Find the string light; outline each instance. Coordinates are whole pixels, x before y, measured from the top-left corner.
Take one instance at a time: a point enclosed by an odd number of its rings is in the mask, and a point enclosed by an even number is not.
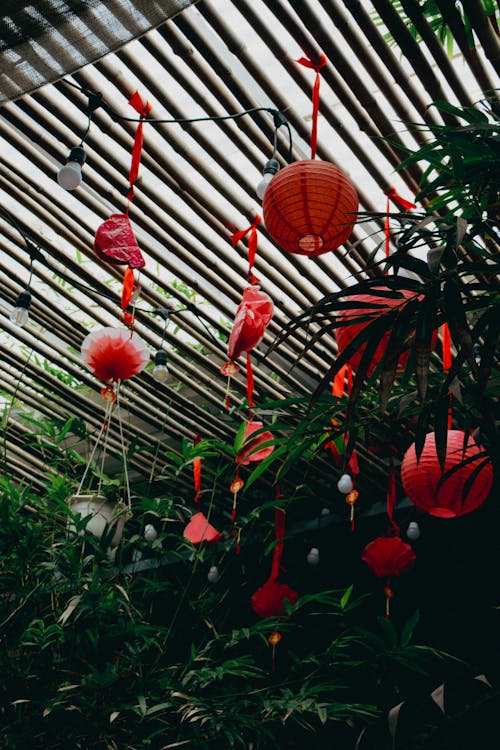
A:
[[[256,187],[256,194],[259,199],[262,200],[267,187],[274,176],[278,172],[280,168],[279,162],[275,159],[271,157],[266,163],[263,170],[263,176],[259,182]]]
[[[10,321],[20,327],[25,327],[29,320],[29,310],[32,297],[28,288],[25,291],[20,293],[17,299],[15,306],[10,315]]]
[[[86,160],[86,154],[82,145],[71,149],[67,158],[66,163],[59,171],[57,175],[57,180],[60,186],[69,191],[74,190],[79,187],[82,181],[82,167]]]
[[[152,373],[153,378],[160,383],[165,383],[168,381],[170,374],[167,365],[168,356],[166,350],[160,349],[155,356],[154,363],[154,367]]]

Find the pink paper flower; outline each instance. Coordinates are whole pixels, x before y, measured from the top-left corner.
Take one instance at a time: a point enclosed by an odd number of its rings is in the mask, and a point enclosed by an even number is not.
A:
[[[149,360],[149,350],[138,335],[126,328],[105,327],[87,335],[82,343],[81,350],[83,360],[86,366],[103,382],[125,380],[141,372]]]

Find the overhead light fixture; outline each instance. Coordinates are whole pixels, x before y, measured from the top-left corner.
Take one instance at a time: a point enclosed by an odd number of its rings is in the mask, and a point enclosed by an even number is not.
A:
[[[268,185],[274,176],[280,169],[280,164],[277,159],[271,158],[266,163],[263,170],[263,176],[259,182],[256,187],[256,193],[258,198],[262,200]]]
[[[82,167],[86,160],[86,154],[84,149],[81,145],[76,147],[72,148],[67,157],[65,165],[59,170],[57,177],[60,186],[69,191],[75,190],[82,183]]]
[[[165,383],[169,378],[169,371],[167,365],[167,352],[161,348],[155,355],[154,363],[154,367],[152,373],[153,378],[160,383]]]
[[[31,303],[32,296],[28,288],[25,291],[20,293],[17,299],[15,306],[10,315],[10,321],[20,327],[26,326],[29,320],[29,310]]]

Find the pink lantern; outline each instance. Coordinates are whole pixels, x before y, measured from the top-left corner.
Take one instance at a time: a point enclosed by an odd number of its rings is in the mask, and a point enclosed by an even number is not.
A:
[[[408,449],[401,464],[401,478],[404,489],[409,499],[418,507],[431,515],[442,518],[452,518],[466,514],[478,508],[488,498],[493,482],[493,470],[491,461],[473,439],[460,430],[448,430],[447,447],[443,472],[437,457],[435,432],[427,433],[421,457],[417,460],[414,442]],[[471,482],[466,493],[465,488],[467,482]]]
[[[103,382],[116,381],[128,379],[142,371],[149,360],[149,350],[138,335],[126,328],[105,327],[87,335],[81,345],[82,358],[86,366]]]

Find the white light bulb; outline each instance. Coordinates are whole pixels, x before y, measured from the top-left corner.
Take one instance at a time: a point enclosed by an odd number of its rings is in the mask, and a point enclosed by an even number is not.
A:
[[[146,524],[144,530],[143,535],[145,540],[150,542],[156,540],[157,536],[158,538],[158,533],[155,527],[151,524]]]
[[[169,377],[169,371],[167,365],[167,354],[164,350],[160,349],[155,356],[154,363],[154,367],[152,373],[153,378],[160,383],[164,383],[168,381]]]
[[[419,539],[421,534],[419,525],[416,521],[411,521],[408,526],[406,534],[410,540],[415,540]]]
[[[220,579],[220,574],[218,569],[217,566],[211,566],[207,575],[207,578],[208,582],[213,584],[217,583]]]
[[[82,170],[81,166],[78,162],[72,161],[63,166],[58,172],[57,179],[60,186],[69,191],[73,190],[80,186],[82,179]]]
[[[337,489],[343,494],[347,494],[352,491],[353,487],[354,487],[352,479],[349,474],[343,474],[340,478],[337,484]]]
[[[325,507],[321,509],[320,515],[323,517],[329,516],[331,512],[329,508]]]
[[[320,561],[320,558],[319,549],[315,547],[312,547],[306,557],[307,562],[309,565],[314,566],[318,565]]]
[[[29,320],[29,312],[27,308],[23,307],[15,307],[12,311],[10,315],[10,320],[15,324],[20,327],[26,326]]]
[[[259,182],[256,187],[256,194],[258,198],[262,201],[267,187],[272,179],[274,175],[271,173],[265,173]]]

